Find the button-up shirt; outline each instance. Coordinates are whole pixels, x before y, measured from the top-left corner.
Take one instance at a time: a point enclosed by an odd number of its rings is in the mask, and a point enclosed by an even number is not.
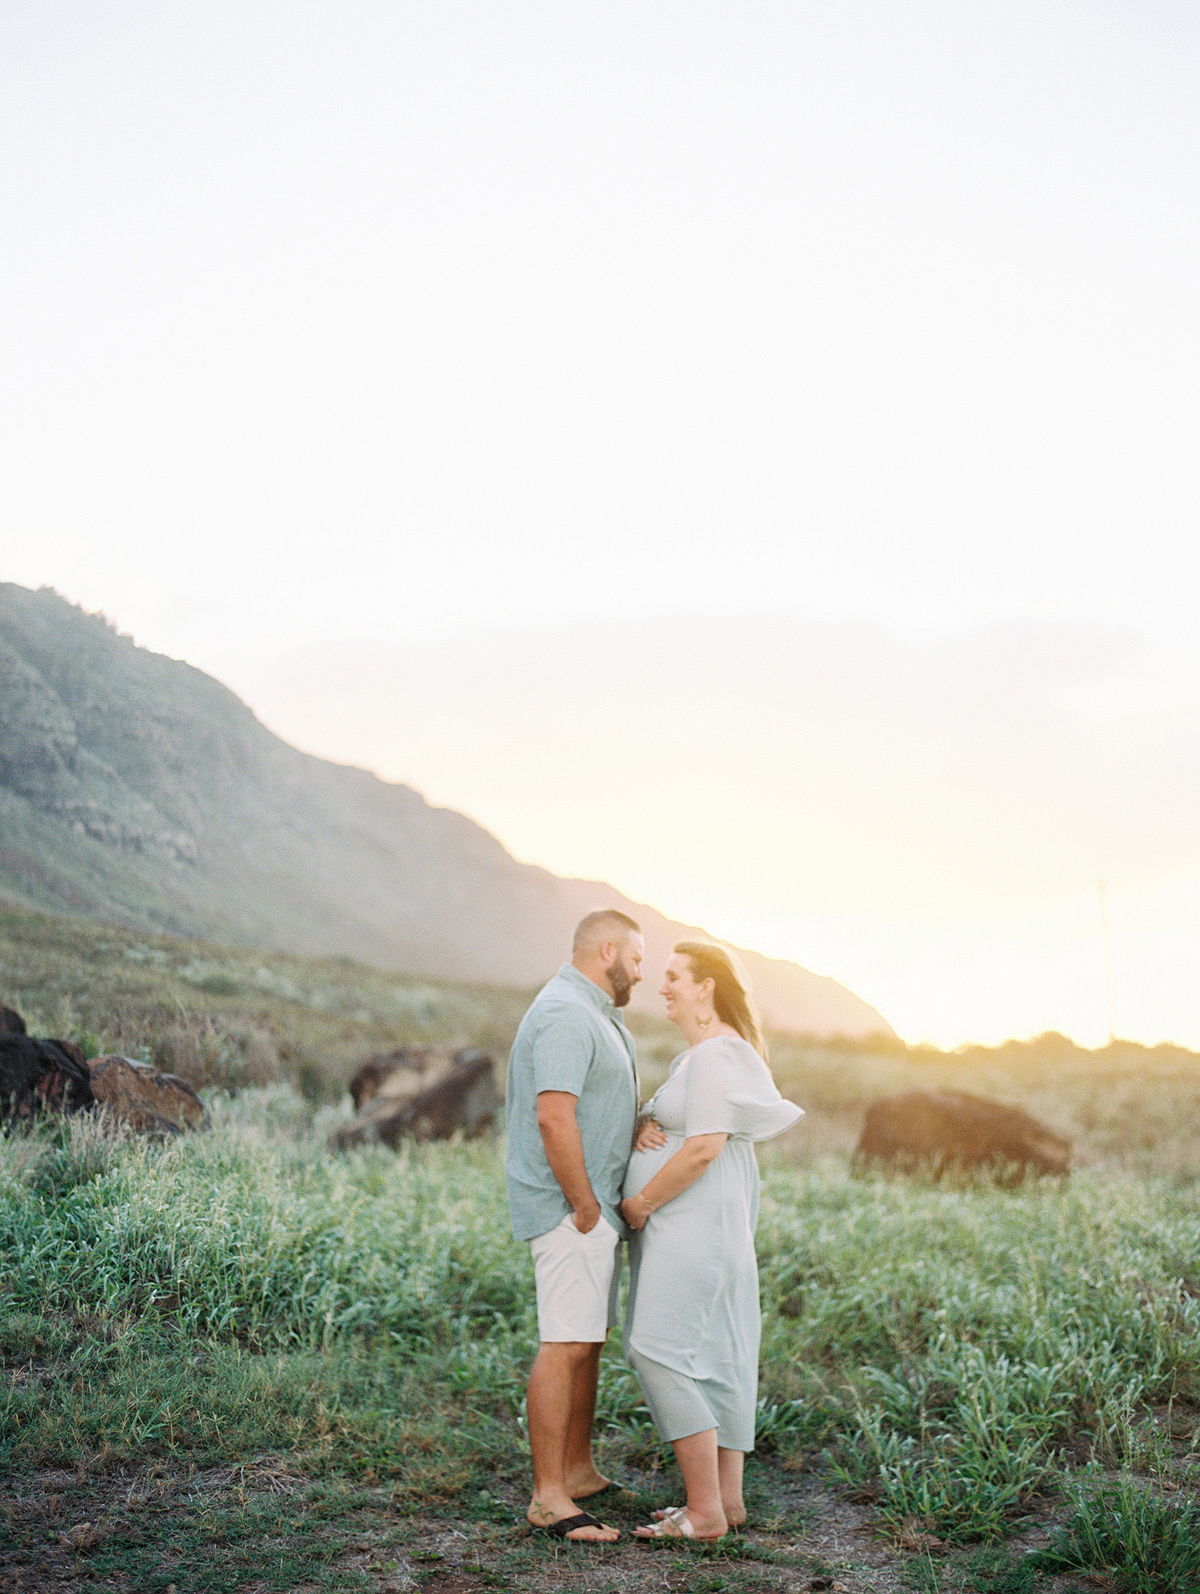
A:
[[[576,1112],[587,1174],[605,1218],[620,1235],[626,1232],[618,1211],[637,1113],[637,1083],[634,1041],[610,996],[568,962],[539,992],[522,1020],[510,1055],[506,1092],[507,1153],[506,1166],[512,1229],[517,1240],[528,1240],[550,1231],[572,1210],[549,1165],[537,1120],[537,1095],[544,1091],[567,1092],[577,1097]]]

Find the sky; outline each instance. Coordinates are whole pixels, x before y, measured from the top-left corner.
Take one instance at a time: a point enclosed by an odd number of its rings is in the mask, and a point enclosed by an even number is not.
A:
[[[141,643],[210,670],[299,746],[401,779],[488,825],[520,858],[611,883],[677,917],[844,980],[912,1040],[994,1040],[1056,1028],[1096,1045],[1110,1033],[1200,1045],[1200,845],[1197,826],[1200,359],[1200,13],[1187,3],[908,4],[903,0],[715,4],[147,3],[6,0],[0,27],[0,576],[103,610]]]

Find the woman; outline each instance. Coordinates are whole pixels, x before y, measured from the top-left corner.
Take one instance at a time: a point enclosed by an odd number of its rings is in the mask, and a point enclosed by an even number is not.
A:
[[[624,1186],[621,1213],[635,1234],[630,1243],[631,1279],[625,1323],[625,1352],[638,1375],[658,1433],[672,1443],[686,1487],[686,1505],[655,1513],[656,1521],[635,1530],[637,1536],[715,1539],[745,1520],[742,1484],[744,1454],[754,1447],[760,1317],[753,1233],[757,1217],[759,1181],[753,1143],[779,1134],[801,1118],[803,1110],[779,1096],[765,1061],[765,1047],[745,982],[728,952],[705,942],[677,944],[660,990],[689,1047],[672,1063],[669,1077],[644,1110]]]

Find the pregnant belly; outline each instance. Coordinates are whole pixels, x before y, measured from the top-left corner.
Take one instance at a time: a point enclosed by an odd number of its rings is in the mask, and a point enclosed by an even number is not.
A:
[[[632,1152],[623,1187],[623,1196],[630,1196],[638,1193],[644,1186],[678,1151],[684,1143],[684,1136],[669,1134],[666,1145],[654,1150]]]

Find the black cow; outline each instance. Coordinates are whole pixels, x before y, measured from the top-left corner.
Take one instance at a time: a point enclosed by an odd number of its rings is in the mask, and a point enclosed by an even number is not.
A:
[[[41,1111],[73,1112],[92,1104],[91,1076],[81,1050],[72,1043],[51,1039],[41,1039],[18,1033],[0,1033],[0,1118],[28,1120]]]

